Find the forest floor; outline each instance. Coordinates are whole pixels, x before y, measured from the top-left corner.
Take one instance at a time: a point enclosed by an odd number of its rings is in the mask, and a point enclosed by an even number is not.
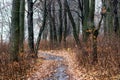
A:
[[[96,71],[92,72],[88,72],[85,68],[78,66],[75,60],[76,60],[74,56],[74,52],[70,51],[70,49],[66,50],[53,50],[43,51],[39,51],[38,56],[39,58],[35,61],[37,61],[35,67],[34,71],[28,80],[102,80],[97,77],[94,76],[97,76],[97,72]],[[108,79],[103,79],[106,80]]]

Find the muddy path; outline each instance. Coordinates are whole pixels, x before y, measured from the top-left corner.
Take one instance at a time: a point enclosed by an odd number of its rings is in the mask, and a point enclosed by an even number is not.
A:
[[[55,69],[55,73],[54,73],[49,77],[44,78],[44,80],[69,80],[69,75],[65,72],[67,71],[67,67],[63,62],[65,59],[62,57],[49,54],[45,53],[43,53],[41,54],[46,57],[44,58],[47,60],[52,60],[57,61],[57,67]]]
[[[36,73],[32,74],[35,75],[28,79],[29,80],[69,80],[69,75],[67,73],[68,66],[64,64],[66,63],[64,62],[65,60],[66,59],[60,56],[53,55],[51,52],[51,54],[47,53],[39,53],[39,56],[42,56],[44,59],[44,61],[50,61],[48,62],[55,61],[56,63],[56,65],[51,65],[56,67],[51,67],[55,69],[50,69],[54,71],[48,76],[42,77],[44,78],[39,78],[39,75],[41,75],[41,72],[40,74],[38,70],[37,75]],[[46,73],[46,71],[42,72],[45,73]],[[43,64],[45,64],[44,62]],[[50,68],[49,66],[48,68]]]

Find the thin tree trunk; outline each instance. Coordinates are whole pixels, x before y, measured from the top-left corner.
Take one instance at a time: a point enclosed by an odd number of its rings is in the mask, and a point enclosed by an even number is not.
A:
[[[92,64],[96,64],[98,62],[98,58],[97,53],[98,55],[97,48],[97,40],[99,32],[103,18],[103,15],[102,15],[98,25],[98,26],[97,30],[95,27],[92,31],[92,35],[93,43],[93,47],[92,60]]]
[[[28,16],[27,14],[28,20],[28,42],[29,48],[31,53],[34,53],[34,39],[33,26],[33,1],[31,0],[27,0],[28,2]]]
[[[104,22],[105,25],[104,26],[106,30],[106,32],[110,37],[111,35],[111,34],[113,31],[113,18],[112,14],[113,15],[112,8],[111,4],[112,6],[111,1],[105,0],[103,4],[105,5],[107,10],[106,14],[104,18],[105,21]]]
[[[59,20],[60,24],[59,29],[59,43],[61,43],[62,39],[62,28],[63,24],[62,20],[63,22],[62,15],[62,5],[61,0],[58,0],[59,8]]]
[[[45,0],[44,4],[44,8],[43,21],[42,26],[39,31],[39,34],[37,39],[35,51],[37,57],[37,55],[38,51],[41,39],[41,36],[46,26],[47,16],[48,13],[47,12],[46,0]]]
[[[67,31],[67,14],[65,4],[66,4],[64,0],[64,45],[66,48],[66,43]]]
[[[54,2],[52,7],[53,9],[52,13],[53,12],[52,22],[53,24],[53,29],[54,35],[53,33],[54,37],[54,41],[56,45],[57,42],[57,36],[56,27],[55,23],[56,25],[55,20],[55,16],[56,18],[55,11],[55,4]]]
[[[77,23],[77,33],[79,37],[80,31],[80,20],[78,16]]]
[[[1,16],[2,20],[1,18],[2,21],[1,26],[2,24],[1,29],[1,33],[0,37],[1,41],[0,44],[1,42],[1,48],[3,45],[3,30],[4,22],[4,18],[3,14],[2,9],[0,9]],[[0,3],[0,8],[1,8],[1,4]]]
[[[118,16],[119,28],[118,34],[120,37],[120,1],[118,4]]]
[[[82,48],[81,44],[79,38],[79,37],[76,30],[76,25],[73,18],[68,4],[67,0],[65,0],[65,3],[67,4],[65,4],[68,15],[69,18],[71,22],[73,29],[73,35],[76,43],[81,50]]]
[[[79,37],[76,30],[76,25],[73,18],[68,4],[67,0],[65,0],[67,13],[68,13],[68,16],[72,25],[73,30],[73,34],[76,44],[81,51],[82,49],[82,53],[84,61],[86,61],[86,60],[88,56],[88,54],[85,49],[82,45],[79,39]]]
[[[112,5],[113,3],[113,7],[114,19],[114,30],[116,34],[119,34],[119,26],[118,13],[118,0],[113,0]]]
[[[49,4],[48,9],[49,21],[50,33],[50,47],[52,50],[53,46],[53,39],[54,41],[53,37],[54,39],[53,34],[53,27],[52,20],[53,20],[51,12],[51,6],[52,0]]]

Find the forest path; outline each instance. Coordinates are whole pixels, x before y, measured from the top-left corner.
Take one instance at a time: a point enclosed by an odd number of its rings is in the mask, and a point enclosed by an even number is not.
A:
[[[68,49],[66,50],[47,50],[49,51],[45,50],[45,51],[40,50],[38,54],[38,59],[37,59],[35,64],[34,67],[35,69],[33,70],[35,70],[30,77],[31,78],[26,79],[29,80],[100,80],[98,79],[94,79],[94,78],[91,74],[91,72],[87,72],[87,70],[83,67],[79,66],[76,60],[75,54],[74,51],[70,50],[72,49]]]
[[[68,70],[68,66],[66,64],[66,59],[62,56],[60,56],[51,52],[47,52],[41,51],[43,52],[39,51],[38,56],[39,58],[37,59],[40,59],[40,63],[42,59],[42,64],[37,66],[38,67],[35,72],[35,73],[32,74],[31,78],[27,79],[30,80],[70,80],[69,77],[70,79],[68,72],[67,74]]]
[[[69,80],[69,75],[65,72],[67,71],[67,67],[64,63],[64,59],[65,60],[63,57],[59,56],[52,55],[47,53],[42,53],[41,55],[45,57],[45,60],[52,60],[57,61],[57,65],[55,69],[55,73],[54,73],[49,77],[44,78],[44,80]]]

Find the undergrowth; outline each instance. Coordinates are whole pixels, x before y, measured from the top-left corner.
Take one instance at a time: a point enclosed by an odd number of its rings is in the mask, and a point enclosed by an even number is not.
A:
[[[1,47],[0,45],[0,80],[26,80],[30,75],[30,74],[33,70],[32,71],[34,63],[34,59],[32,59],[29,55],[28,57],[27,53],[20,53],[19,58],[20,60],[17,62],[11,62],[10,60],[10,56],[7,50],[8,50],[8,46],[7,48],[8,45],[4,43],[4,45],[3,43]]]
[[[108,36],[104,36],[103,38],[101,35],[98,39],[98,45],[97,43],[98,47],[97,45],[98,49],[97,48],[98,52],[98,63],[96,65],[92,65],[91,62],[91,55],[93,51],[92,50],[92,46],[91,39],[89,39],[87,45],[86,44],[86,49],[89,55],[88,54],[87,58],[82,55],[81,50],[76,49],[74,50],[76,54],[75,55],[76,61],[78,62],[79,66],[81,66],[87,70],[87,72],[91,73],[89,74],[93,73],[93,77],[94,77],[100,80],[119,80],[120,78],[120,39],[114,35],[112,37]]]
[[[92,48],[93,50],[92,44],[93,46],[91,37],[88,39],[87,44],[82,43],[82,45],[86,51],[87,51],[88,55],[87,57],[83,55],[82,50],[78,49],[76,44],[75,43],[74,39],[70,37],[67,39],[66,46],[65,46],[63,41],[61,45],[57,45],[57,47],[54,47],[54,44],[53,47],[54,50],[59,49],[64,49],[68,50],[70,49],[73,51],[70,53],[76,53],[71,55],[76,59],[76,63],[81,67],[85,68],[89,75],[93,76],[95,79],[100,80],[119,80],[120,78],[120,38],[115,36],[116,35],[112,35],[110,36],[99,36],[97,40],[98,42],[97,46],[98,56],[98,63],[95,65],[92,64],[91,61],[92,63],[91,55],[93,51]],[[40,45],[40,49],[43,50],[50,50],[50,47],[49,42],[45,42],[43,41]]]
[[[91,55],[93,51],[92,50],[92,42],[91,38],[89,38],[87,44],[83,46],[88,53],[88,56],[86,57],[83,56],[82,50],[78,49],[73,38],[70,37],[68,38],[67,39],[66,45],[65,46],[63,41],[61,45],[60,44],[50,45],[50,42],[46,41],[41,41],[39,49],[44,50],[49,50],[68,49],[66,50],[72,49],[72,52],[74,52],[73,56],[76,60],[76,64],[77,62],[80,68],[81,67],[85,68],[88,73],[94,77],[100,80],[119,80],[120,78],[120,44],[120,38],[119,38],[114,35],[110,36],[112,37],[108,36],[99,36],[97,40],[98,40],[97,49],[98,47],[98,63],[96,65],[92,65],[91,62]],[[9,57],[7,44],[2,44],[2,46],[0,46],[0,80],[7,80],[11,79],[12,80],[16,80],[27,79],[32,71],[32,70],[34,63],[30,60],[34,60],[27,56],[27,54],[28,52],[20,54],[20,61],[18,62],[10,62]]]

